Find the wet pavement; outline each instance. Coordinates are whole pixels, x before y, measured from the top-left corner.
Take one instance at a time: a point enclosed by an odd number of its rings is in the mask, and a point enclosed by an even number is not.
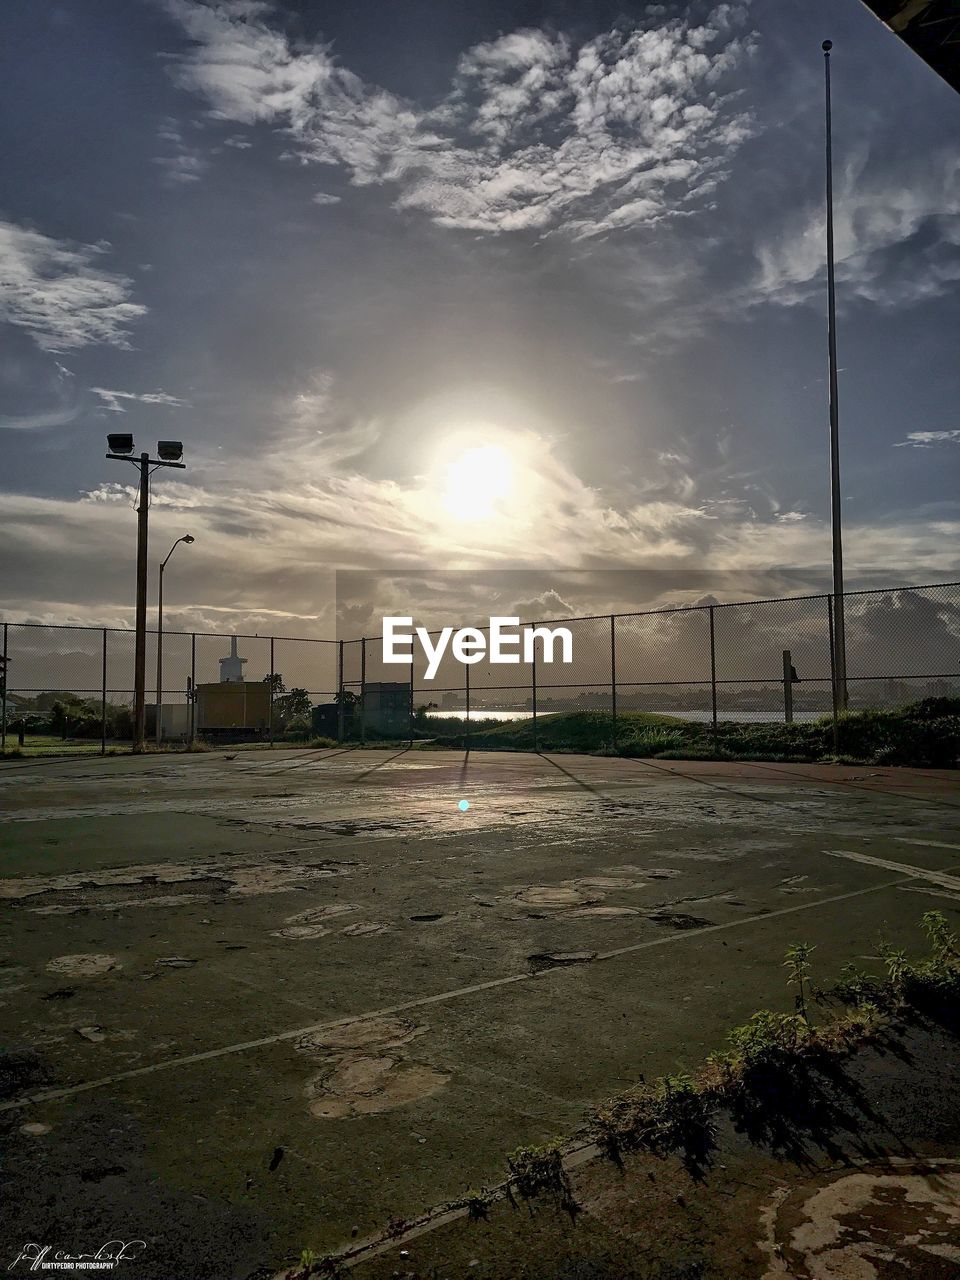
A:
[[[306,1246],[321,1253],[502,1175],[508,1150],[573,1128],[593,1104],[644,1075],[694,1066],[757,1007],[790,1008],[782,963],[784,947],[799,939],[815,944],[815,973],[831,981],[844,963],[876,957],[878,939],[918,948],[920,913],[933,907],[960,921],[960,789],[949,771],[618,760],[591,757],[341,750],[79,760],[0,765],[1,918],[0,1023],[9,1049],[0,1119],[6,1130],[4,1249],[41,1236],[64,1248],[137,1232],[149,1246],[122,1277],[246,1276],[276,1268]]]

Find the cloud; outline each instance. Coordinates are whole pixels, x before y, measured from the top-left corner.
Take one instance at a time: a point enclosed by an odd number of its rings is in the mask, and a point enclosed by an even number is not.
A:
[[[726,572],[727,598],[819,590],[829,579],[830,530],[824,519],[753,511],[746,501],[714,501],[704,487],[630,496],[582,481],[554,442],[533,431],[512,430],[508,442],[523,502],[505,504],[498,517],[481,521],[459,520],[436,501],[443,468],[403,480],[361,474],[360,456],[379,439],[380,425],[348,416],[328,375],[321,375],[281,404],[283,448],[264,450],[254,477],[241,460],[198,461],[176,479],[160,478],[153,489],[151,524],[158,545],[189,530],[198,540],[177,567],[176,616],[179,625],[203,630],[236,627],[334,636],[334,567],[390,574],[400,570],[529,570],[529,588],[500,596],[503,608],[558,617],[587,602],[595,612],[649,606],[649,594],[631,599],[629,579],[615,601],[598,594],[547,596],[551,579],[573,569],[596,585],[608,570],[659,572],[665,604],[698,599],[719,569]],[[131,623],[133,605],[126,592],[133,544],[135,490],[127,484],[110,481],[69,500],[14,493],[5,497],[5,611],[7,616]],[[919,563],[929,578],[956,574],[959,523],[920,511],[908,519],[847,521],[844,537],[849,582],[911,580]],[[474,612],[480,616],[490,601],[478,598]]]
[[[555,589],[548,589],[533,598],[515,601],[511,604],[509,616],[518,616],[522,620],[535,621],[574,616],[578,611],[577,607],[569,602]]]
[[[837,175],[835,198],[835,252],[839,298],[863,300],[886,309],[925,301],[951,291],[960,279],[960,162],[953,151],[923,152],[908,160],[898,158],[890,164],[884,156],[873,162],[866,148]],[[785,305],[798,305],[822,293],[825,277],[825,217],[822,201],[802,207],[758,249],[759,273],[754,285],[754,300],[769,300]]]
[[[23,430],[42,429],[67,425],[76,419],[79,413],[79,408],[75,406],[64,406],[59,408],[16,415],[0,416],[0,430]]]
[[[744,5],[718,4],[705,22],[657,17],[654,25],[629,31],[615,29],[575,47],[564,37],[534,29],[517,31],[471,48],[461,55],[449,93],[430,109],[366,82],[336,61],[324,43],[295,46],[268,22],[275,12],[271,5],[239,2],[214,5],[195,0],[166,0],[166,7],[192,41],[192,48],[173,64],[178,85],[206,98],[213,118],[249,125],[264,121],[283,125],[303,161],[336,166],[357,186],[390,184],[399,210],[423,214],[441,226],[485,232],[563,231],[579,239],[654,223],[707,202],[728,158],[751,133],[753,125],[726,89],[727,77],[753,50]]]
[[[112,412],[122,413],[127,412],[121,401],[131,401],[143,404],[178,408],[187,406],[188,402],[182,399],[159,390],[145,393],[137,393],[114,390],[98,387],[91,387],[90,391],[101,399],[104,408]]]
[[[163,180],[166,185],[173,186],[188,184],[199,181],[202,174],[207,167],[207,162],[197,148],[191,146],[185,141],[177,121],[168,117],[163,120],[157,132],[157,136],[167,153],[156,157],[152,161],[163,170]]]
[[[128,327],[146,312],[146,307],[129,301],[132,282],[128,277],[102,269],[96,260],[108,251],[109,245],[73,245],[7,221],[0,221],[0,320],[27,330],[41,349],[54,353],[100,343],[129,349]]]
[[[908,433],[907,437],[902,441],[896,442],[895,447],[929,448],[936,445],[946,443],[960,444],[960,430],[956,429],[928,431],[920,431]]]

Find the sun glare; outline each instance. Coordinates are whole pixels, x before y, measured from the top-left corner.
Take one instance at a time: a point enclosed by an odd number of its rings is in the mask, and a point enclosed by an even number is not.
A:
[[[487,445],[467,450],[446,467],[443,499],[445,508],[451,515],[464,520],[487,520],[495,514],[498,503],[509,495],[513,486],[513,467],[509,455],[499,445]]]

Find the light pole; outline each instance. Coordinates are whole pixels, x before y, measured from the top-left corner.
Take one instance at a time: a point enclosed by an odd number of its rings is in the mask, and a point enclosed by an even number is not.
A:
[[[108,448],[107,458],[127,462],[139,468],[136,616],[134,691],[134,722],[133,751],[139,753],[145,749],[145,688],[148,524],[149,494],[149,477],[154,470],[164,467],[186,469],[181,461],[183,450],[182,443],[177,441],[159,441],[157,445],[158,458],[151,459],[148,452],[142,452],[138,458],[133,457],[134,443],[133,434],[109,434],[107,438]]]
[[[822,44],[825,73],[826,175],[826,235],[828,298],[829,421],[830,427],[831,504],[833,593],[833,644],[837,702],[839,709],[846,710],[847,698],[841,508],[836,327],[832,159],[832,135],[830,57],[833,41],[825,40]]]
[[[160,565],[158,579],[157,643],[156,714],[155,736],[157,746],[161,746],[162,736],[162,724],[161,719],[163,686],[162,681],[163,606],[163,574],[167,563],[180,543],[192,544],[195,540],[192,535],[188,534],[177,539]]]

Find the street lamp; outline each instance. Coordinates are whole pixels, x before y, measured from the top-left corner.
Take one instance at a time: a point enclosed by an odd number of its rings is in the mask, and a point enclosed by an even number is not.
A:
[[[151,459],[148,452],[143,452],[137,457],[133,457],[134,443],[132,434],[112,433],[107,436],[108,449],[107,458],[127,462],[139,468],[137,567],[135,667],[134,680],[134,727],[133,750],[138,753],[144,750],[145,728],[145,694],[147,571],[149,480],[152,471],[162,467],[186,469],[180,459],[183,453],[182,442],[164,441],[158,444],[159,458]]]
[[[161,746],[162,736],[162,725],[161,721],[162,709],[162,653],[163,631],[163,574],[167,563],[180,543],[192,544],[195,540],[192,535],[188,534],[177,539],[160,565],[159,570],[157,624],[156,724],[155,729],[157,746]],[[162,454],[162,447],[158,451]]]

